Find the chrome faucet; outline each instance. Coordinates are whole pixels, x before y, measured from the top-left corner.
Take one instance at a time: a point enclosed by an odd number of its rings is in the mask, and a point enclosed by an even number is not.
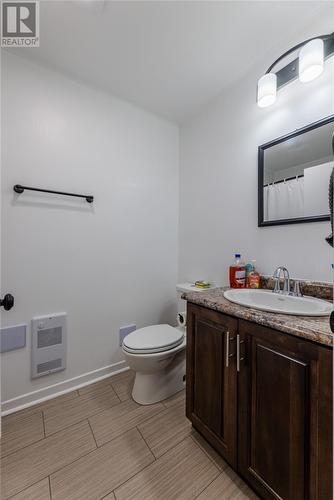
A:
[[[290,294],[290,280],[289,273],[286,267],[282,266],[279,266],[275,271],[273,275],[273,277],[275,280],[275,285],[273,291],[275,293]],[[283,290],[280,289],[280,280],[281,274],[283,271],[284,282],[283,286]]]
[[[303,295],[301,291],[300,282],[294,279],[293,282],[293,291],[290,290],[290,277],[287,268],[283,266],[279,266],[275,271],[273,275],[275,282],[273,292],[298,297],[302,297]],[[280,285],[280,278],[283,271],[284,282],[283,286],[283,290],[281,290]]]

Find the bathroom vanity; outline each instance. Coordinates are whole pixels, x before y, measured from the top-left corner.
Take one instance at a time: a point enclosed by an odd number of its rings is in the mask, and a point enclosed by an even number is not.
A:
[[[187,380],[186,413],[193,425],[222,456],[252,487],[263,499],[305,500],[331,500],[332,496],[332,337],[327,316],[318,318],[269,313],[240,306],[227,301],[223,295],[223,289],[216,289],[200,294],[188,293],[183,296],[187,299]]]

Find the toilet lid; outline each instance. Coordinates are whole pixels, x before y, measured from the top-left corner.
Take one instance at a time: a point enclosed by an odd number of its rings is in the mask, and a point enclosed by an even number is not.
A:
[[[162,352],[176,347],[182,343],[184,336],[184,332],[167,324],[162,324],[142,328],[135,331],[126,336],[123,341],[123,346],[126,350],[139,353]]]

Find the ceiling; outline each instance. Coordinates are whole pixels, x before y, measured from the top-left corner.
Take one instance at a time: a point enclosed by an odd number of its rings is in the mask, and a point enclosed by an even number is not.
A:
[[[330,25],[334,15],[333,2],[313,1],[123,1],[50,1],[42,0],[40,8],[40,48],[9,49],[124,99],[178,123],[183,122],[209,101],[248,72],[255,65],[263,61],[263,70],[283,51],[294,42],[300,41],[297,34],[310,25],[310,36],[318,33],[312,33],[312,22],[322,19]]]

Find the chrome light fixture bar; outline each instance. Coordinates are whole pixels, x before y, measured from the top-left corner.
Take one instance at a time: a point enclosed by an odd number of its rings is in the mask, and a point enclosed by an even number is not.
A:
[[[277,95],[277,90],[283,86],[299,77],[299,80],[304,83],[312,81],[316,78],[323,72],[325,59],[326,59],[334,54],[334,31],[333,33],[311,38],[296,45],[283,54],[271,64],[264,75],[258,80],[257,95],[257,102],[259,107],[265,107],[269,106],[275,102]],[[273,70],[277,64],[285,58],[300,49],[298,57],[282,68],[275,73]]]

